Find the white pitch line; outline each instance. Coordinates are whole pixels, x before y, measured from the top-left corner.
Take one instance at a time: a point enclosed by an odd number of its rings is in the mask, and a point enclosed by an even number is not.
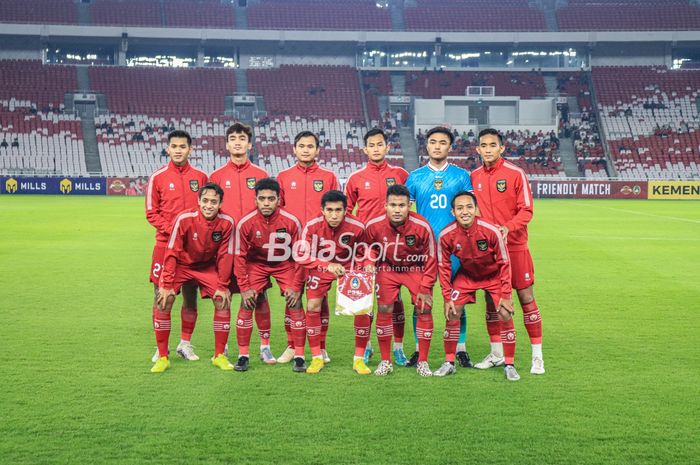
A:
[[[632,241],[636,240],[645,241],[700,241],[700,237],[698,238],[681,238],[659,237],[646,237],[624,236],[606,236],[608,235],[602,237],[607,240],[617,240]],[[580,239],[601,239],[601,236],[593,235],[569,235],[568,237]]]
[[[631,210],[609,207],[600,206],[596,205],[580,203],[577,202],[579,205],[598,208],[627,213],[657,218],[666,219],[696,224],[700,224],[700,220],[663,215],[659,215]]]

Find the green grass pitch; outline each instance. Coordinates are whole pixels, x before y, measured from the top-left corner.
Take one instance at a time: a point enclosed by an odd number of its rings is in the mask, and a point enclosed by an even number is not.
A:
[[[700,450],[697,438],[700,413],[698,349],[700,285],[700,204],[696,202],[538,200],[530,232],[537,274],[536,296],[543,315],[546,374],[537,378],[529,374],[529,345],[519,309],[515,316],[519,343],[515,360],[523,379],[517,383],[506,383],[500,368],[487,371],[461,370],[450,378],[420,379],[414,370],[398,368],[390,378],[360,377],[351,372],[353,338],[350,318],[332,317],[328,348],[333,361],[318,375],[293,374],[289,365],[264,366],[254,358],[249,373],[219,372],[208,362],[213,346],[211,302],[203,301],[193,342],[203,360],[189,363],[174,358],[171,370],[160,376],[148,373],[155,344],[150,321],[151,285],[146,281],[154,233],[144,218],[142,198],[4,196],[0,196],[0,305],[0,387],[0,464],[340,464],[353,463],[508,464],[697,463]],[[482,305],[470,306],[468,350],[475,360],[489,352]],[[278,356],[284,344],[281,299],[273,294],[273,352]],[[435,370],[442,359],[442,308],[438,304],[430,364]],[[171,348],[179,336],[179,313],[175,311]],[[407,330],[407,348],[414,342]]]

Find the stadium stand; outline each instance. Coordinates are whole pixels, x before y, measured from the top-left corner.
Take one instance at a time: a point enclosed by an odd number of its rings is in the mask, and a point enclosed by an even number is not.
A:
[[[507,71],[497,72],[455,71],[407,71],[406,76],[406,89],[412,96],[427,98],[438,98],[449,95],[465,95],[466,88],[470,86],[495,86],[496,96],[519,96],[524,99],[547,96],[546,87],[542,75],[536,72],[511,72]]]
[[[561,161],[558,154],[559,140],[554,133],[545,134],[541,132],[535,133],[528,131],[510,131],[504,134],[506,148],[503,156],[509,161],[521,167],[533,178],[565,178],[566,176],[561,166]],[[455,130],[455,139],[448,160],[452,163],[471,171],[481,165],[480,157],[476,151],[476,147],[478,143],[476,134],[472,132],[459,134]],[[417,138],[421,163],[427,163],[426,142],[425,137],[420,131]]]
[[[77,89],[77,80],[75,68],[69,66],[55,65],[42,65],[41,61],[35,60],[1,60],[0,65],[0,100],[10,101],[12,99],[34,103],[37,109],[48,113],[50,107],[57,108],[64,103],[64,94]]]
[[[381,116],[378,101],[378,96],[389,96],[392,92],[391,76],[389,72],[375,71],[362,71],[362,85],[368,109],[368,113],[371,120],[379,120]]]
[[[168,0],[163,11],[164,26],[208,28],[217,28],[230,29],[235,27],[235,10],[231,4],[224,4],[218,0]]]
[[[603,2],[596,0],[570,0],[567,5],[557,10],[556,15],[559,31],[602,31],[665,30],[697,30],[700,23],[700,8],[682,0],[668,0],[660,2],[650,0]]]
[[[89,67],[89,73],[92,90],[106,95],[110,112],[123,115],[132,114],[146,114],[151,116],[186,117],[223,115],[225,108],[225,96],[234,94],[236,90],[234,71],[226,69],[194,68],[105,67]]]
[[[653,67],[600,67],[592,70],[601,121],[615,165],[621,177],[659,179],[664,178],[677,179],[691,177],[700,179],[700,120],[698,116],[697,98],[700,91],[700,70],[670,70],[665,67]]]
[[[54,24],[78,24],[78,14],[74,0],[2,0],[0,3],[0,22],[27,23]]]
[[[527,0],[503,0],[498,2],[498,7],[494,7],[494,3],[486,0],[417,0],[417,5],[412,7],[406,5],[404,12],[406,30],[411,31],[546,31],[547,27],[543,11],[529,6]]]
[[[94,0],[90,7],[90,13],[93,24],[98,25],[159,27],[163,25],[163,19],[161,13],[161,6],[160,2],[149,0]]]
[[[248,13],[248,28],[253,29],[260,29],[287,30],[294,29],[317,30],[373,30],[388,31],[392,29],[391,17],[387,8],[380,7],[377,2],[368,0],[346,0],[341,2],[313,0],[290,1],[286,0],[264,0],[256,4],[250,5]]]

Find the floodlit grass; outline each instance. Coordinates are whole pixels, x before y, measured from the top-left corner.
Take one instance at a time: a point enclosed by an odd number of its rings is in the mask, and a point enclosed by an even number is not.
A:
[[[189,363],[174,358],[171,370],[160,376],[149,373],[155,343],[150,323],[152,290],[147,278],[154,233],[144,219],[142,198],[0,196],[0,283],[2,360],[0,364],[0,464],[72,464],[127,463],[202,464],[489,463],[697,463],[700,372],[697,361],[700,243],[700,205],[696,202],[538,200],[530,232],[537,279],[536,294],[543,316],[546,375],[538,377],[529,374],[529,346],[519,310],[516,316],[519,343],[515,360],[523,380],[507,384],[501,370],[462,370],[447,379],[422,379],[412,370],[398,367],[390,378],[360,377],[351,371],[353,339],[351,318],[332,317],[328,348],[333,361],[318,375],[294,374],[289,365],[263,366],[254,356],[249,373],[219,372],[208,362],[213,346],[211,302],[203,301],[193,343],[203,360]],[[482,305],[470,306],[468,350],[475,360],[489,351]],[[273,352],[278,355],[284,346],[281,299],[272,292]],[[430,363],[436,369],[442,360],[442,309],[438,306]],[[171,348],[179,337],[179,312],[175,310]],[[414,340],[407,330],[407,353]]]

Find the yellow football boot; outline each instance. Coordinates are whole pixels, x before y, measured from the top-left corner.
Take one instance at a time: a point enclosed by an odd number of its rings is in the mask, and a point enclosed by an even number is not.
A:
[[[320,372],[324,367],[324,361],[322,357],[316,358],[315,356],[306,370],[306,373],[312,374],[316,374]]]
[[[359,358],[353,361],[353,370],[357,373],[361,375],[367,375],[371,374],[371,371],[367,366],[362,358]]]
[[[160,357],[158,358],[153,366],[150,371],[153,373],[162,373],[166,371],[166,370],[170,368],[170,362],[167,356],[163,356],[165,357]]]
[[[234,366],[230,362],[228,358],[222,353],[216,357],[212,359],[212,364],[218,368],[225,371],[230,371],[234,370]]]

